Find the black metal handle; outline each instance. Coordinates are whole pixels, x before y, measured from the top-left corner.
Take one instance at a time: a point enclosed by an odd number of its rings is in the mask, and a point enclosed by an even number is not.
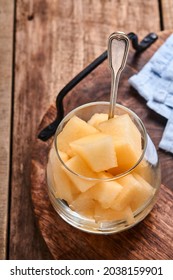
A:
[[[107,50],[106,50],[97,58],[83,70],[77,75],[61,90],[57,96],[56,100],[57,116],[55,120],[46,127],[39,133],[38,138],[42,140],[43,141],[47,141],[50,137],[54,135],[57,128],[64,116],[63,99],[74,87],[90,73],[104,61],[107,57]],[[147,49],[150,45],[154,43],[158,38],[157,34],[153,33],[149,33],[139,44],[138,41],[138,37],[135,33],[131,32],[127,35],[132,42],[133,49],[134,48],[138,54],[139,53],[140,53]]]
[[[137,53],[143,52],[144,51],[152,45],[158,38],[157,34],[155,33],[150,33],[145,37],[144,38],[139,44],[138,41],[138,37],[135,33],[131,32],[128,35],[129,39],[132,41],[132,45],[134,49],[135,49]]]

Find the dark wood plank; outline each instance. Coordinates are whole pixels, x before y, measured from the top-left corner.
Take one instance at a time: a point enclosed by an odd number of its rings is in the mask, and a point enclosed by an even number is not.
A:
[[[9,183],[10,161],[10,146],[11,124],[11,113],[12,91],[12,73],[13,69],[12,65],[13,57],[13,33],[14,11],[14,1],[8,0],[0,0],[0,64],[0,80],[1,78],[0,87],[0,259],[6,259],[7,255],[7,246],[8,224],[8,213],[9,191]]]
[[[146,33],[159,30],[159,23],[158,2],[155,0],[148,2],[140,0],[134,2],[133,0],[107,1],[81,1],[64,1],[36,0],[38,1],[17,0],[16,29],[16,44],[15,77],[14,118],[13,143],[13,163],[12,186],[11,213],[10,252],[10,259],[35,259],[50,258],[49,254],[45,253],[45,248],[37,231],[34,221],[34,216],[31,209],[30,190],[30,179],[32,145],[35,140],[36,130],[38,125],[49,105],[54,100],[57,93],[69,80],[106,49],[108,35],[116,30],[133,31],[138,33],[142,38]],[[155,18],[154,22],[151,18]]]
[[[87,234],[73,228],[65,223],[57,214],[52,207],[48,197],[45,174],[48,153],[52,139],[45,143],[37,139],[33,148],[32,160],[32,196],[34,209],[38,222],[39,227],[50,250],[55,259],[172,259],[173,255],[172,236],[173,236],[172,219],[170,215],[173,209],[173,192],[162,185],[157,202],[153,210],[147,218],[137,226],[126,232],[109,236],[96,236],[92,234]],[[138,56],[131,49],[126,68],[122,75],[118,95],[118,101],[129,108],[136,112],[143,121],[157,148],[163,131],[165,120],[157,115],[146,107],[145,101],[131,88],[127,81],[129,77],[138,71],[144,65],[157,49],[166,39],[170,32],[159,33],[159,40],[146,51]],[[102,100],[109,101],[110,85],[110,71],[108,70],[107,61],[95,70],[67,95],[64,101],[65,109],[65,114],[77,106],[87,102]],[[168,182],[170,188],[173,176],[171,172],[173,168],[172,156],[159,151],[163,171],[162,180]],[[53,120],[56,115],[55,107],[51,106],[42,121],[39,130]]]

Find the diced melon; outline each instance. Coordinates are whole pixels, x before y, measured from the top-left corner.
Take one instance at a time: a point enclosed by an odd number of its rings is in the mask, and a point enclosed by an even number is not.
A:
[[[58,157],[54,143],[53,144],[50,150],[49,155],[49,160],[51,161],[53,160],[52,164],[53,163],[55,162],[53,161],[57,159],[59,161]],[[63,162],[66,162],[69,158],[69,156],[67,155],[68,154],[60,150],[58,150],[59,155]]]
[[[111,135],[113,135],[116,140],[120,140],[125,139],[125,140],[130,142],[135,145],[135,149],[139,151],[137,152],[141,152],[141,135],[138,129],[128,114],[123,114],[125,115],[116,116],[116,118],[112,118],[106,121],[101,123],[98,125],[98,129],[102,132]]]
[[[131,203],[131,207],[133,211],[134,211],[140,207],[145,203],[152,198],[155,192],[155,189],[145,180],[138,174],[137,173],[133,173],[133,175],[135,178],[139,183],[138,188],[139,186],[138,191]]]
[[[108,114],[104,113],[95,113],[90,119],[88,122],[88,124],[92,125],[92,127],[93,125],[96,129],[97,127],[100,123],[105,121],[108,120]]]
[[[128,170],[134,166],[136,164],[140,157],[141,153],[140,154],[136,151],[135,150],[135,146],[130,144],[127,139],[123,139],[121,140],[115,140],[114,144],[116,153],[117,161],[118,166],[109,170],[110,173],[114,175],[120,174]]]
[[[73,116],[67,123],[60,134],[57,137],[57,145],[58,149],[62,151],[67,153],[69,156],[73,156],[75,154],[73,154],[69,145],[69,142],[73,141],[91,134],[98,133],[98,130],[92,126],[76,116]]]
[[[123,210],[125,207],[130,206],[134,212],[138,207],[140,207],[152,197],[153,193],[153,189],[142,177],[135,173],[129,174],[119,179],[117,179],[117,182],[123,186],[123,190],[120,193],[116,200],[115,198],[114,205],[111,207],[116,210]]]
[[[85,197],[88,198],[93,199],[99,202],[103,208],[107,208],[111,207],[112,204],[115,199],[119,194],[122,189],[122,186],[115,181],[104,181],[100,182],[95,185],[87,191],[85,193]]]
[[[111,208],[120,211],[129,206],[131,206],[130,205],[134,198],[138,193],[139,186],[140,184],[131,173],[127,175],[118,179],[117,180],[118,183],[123,186],[123,188],[119,195],[115,200]]]
[[[99,174],[99,178],[102,179],[109,179],[114,177],[112,174],[106,171],[101,172]]]
[[[49,171],[48,169],[49,174],[48,174],[52,181],[53,192],[56,198],[63,199],[69,204],[70,203],[74,200],[79,193],[79,191],[70,180],[64,171],[55,151],[56,150],[52,148],[50,151],[49,157],[49,161],[48,165]],[[68,158],[66,154],[61,152],[59,152],[59,153],[61,157],[64,161]]]
[[[85,193],[81,193],[70,205],[70,207],[72,210],[77,212],[78,213],[88,217],[93,218],[94,215],[95,203],[92,199],[86,197]]]
[[[127,170],[133,166],[139,159],[142,152],[141,145],[141,135],[137,128],[131,119],[128,114],[123,114],[125,115],[118,116],[115,118],[113,118],[101,123],[98,125],[98,129],[102,132],[113,136],[113,137],[117,159],[118,167],[111,171],[114,175],[121,173]]]
[[[50,161],[48,161],[47,168],[47,180],[49,188],[54,192],[55,192],[54,185],[55,185],[54,180],[52,169],[52,167]]]
[[[69,157],[65,152],[59,151],[58,150],[59,154],[59,155],[63,162],[66,162],[69,158]]]
[[[121,211],[117,211],[113,209],[109,208],[110,209],[104,209],[98,204],[96,204],[95,208],[95,212],[94,217],[97,222],[108,221],[116,221],[123,220],[127,221],[128,224],[130,224],[134,222],[134,217],[132,211],[130,207],[126,207],[125,209]]]
[[[138,164],[134,171],[138,174],[144,178],[145,178],[146,181],[151,184],[152,179],[151,170],[151,169],[148,162],[144,159],[139,163],[141,164]]]
[[[126,207],[123,211],[125,215],[125,218],[127,222],[129,225],[134,223],[135,221],[132,209],[130,208],[132,207]]]
[[[93,178],[97,178],[99,177],[99,173],[97,173],[91,170],[84,160],[83,160],[78,156],[74,156],[66,162],[66,166],[71,170],[76,173],[86,177]],[[81,192],[84,192],[91,187],[97,183],[95,180],[91,180],[80,178],[81,177],[74,174],[65,168],[64,169],[64,170],[70,179]]]
[[[99,133],[84,137],[70,143],[70,146],[74,152],[81,156],[90,167],[93,171],[98,172],[106,170],[113,167],[117,166],[117,162],[115,153],[114,148],[113,140],[111,136],[100,133]]]

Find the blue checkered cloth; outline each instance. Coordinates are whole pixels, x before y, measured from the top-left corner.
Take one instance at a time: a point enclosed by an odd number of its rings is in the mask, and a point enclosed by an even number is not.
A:
[[[173,153],[173,33],[157,51],[139,73],[134,75],[129,79],[129,83],[133,86],[142,97],[146,99],[147,103],[147,106],[159,114],[168,119],[162,138],[159,144],[159,147],[169,152]]]

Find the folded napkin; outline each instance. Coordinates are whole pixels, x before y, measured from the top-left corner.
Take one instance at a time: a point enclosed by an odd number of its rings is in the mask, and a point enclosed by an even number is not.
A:
[[[173,33],[155,53],[146,65],[142,69],[139,73],[134,75],[129,79],[129,83],[137,90],[139,94],[147,100],[147,106],[159,114],[168,119],[168,121],[163,134],[159,147],[169,152],[173,153]]]

